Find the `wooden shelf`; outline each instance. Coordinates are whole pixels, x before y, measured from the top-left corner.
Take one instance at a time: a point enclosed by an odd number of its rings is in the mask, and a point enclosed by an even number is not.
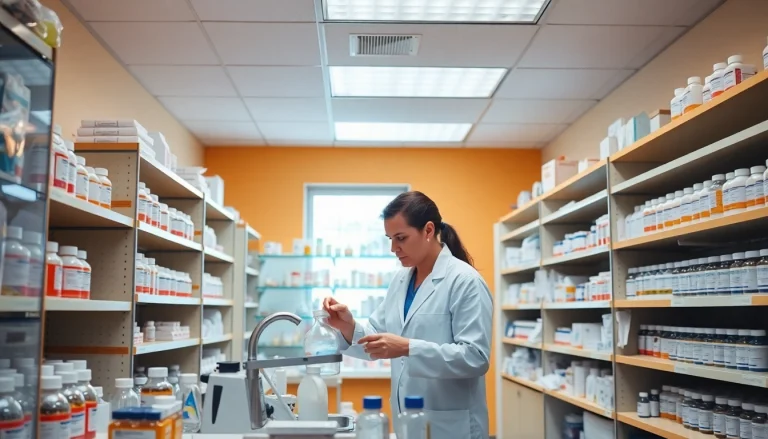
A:
[[[542,219],[542,225],[557,224],[591,224],[594,220],[608,211],[607,194],[607,190],[604,189],[598,192],[572,204],[567,205]]]
[[[532,303],[528,304],[508,305],[502,305],[501,309],[504,311],[525,310],[537,310],[541,309],[541,304],[537,303]]]
[[[225,334],[216,336],[206,337],[203,340],[202,344],[206,345],[209,344],[219,343],[231,341],[233,338],[233,334],[229,333],[230,334]]]
[[[607,160],[603,159],[582,172],[574,176],[542,195],[542,200],[580,200],[606,189],[607,187]]]
[[[678,240],[685,240],[699,242],[711,242],[724,241],[731,242],[741,240],[745,238],[754,238],[755,233],[764,232],[768,226],[768,206],[757,209],[745,211],[734,214],[717,218],[640,237],[621,241],[613,244],[613,249],[637,249],[671,247],[678,247]]]
[[[558,390],[544,390],[545,394],[561,400],[591,412],[611,419],[615,419],[613,410],[604,408],[603,407],[584,398],[569,395],[562,391]]]
[[[45,297],[45,306],[46,312],[51,311],[103,311],[122,312],[131,311],[133,307],[132,301],[115,301],[65,298],[49,297]]]
[[[69,194],[58,188],[51,188],[49,192],[50,198],[49,227],[56,228],[129,228],[133,227],[134,222],[131,218],[103,207],[98,206]]]
[[[201,244],[195,242],[172,234],[168,232],[142,222],[137,221],[138,239],[138,248],[144,251],[194,251],[201,252],[202,248]]]
[[[541,197],[534,198],[527,203],[523,205],[504,216],[500,218],[500,222],[508,224],[527,224],[539,218],[539,202]]]
[[[180,305],[184,305],[199,306],[201,303],[201,299],[193,297],[167,296],[148,294],[138,294],[136,298],[136,303],[141,304],[157,304]]]
[[[543,350],[550,352],[563,354],[605,361],[612,361],[613,357],[612,353],[608,352],[593,351],[556,344],[553,343],[543,344]]]
[[[643,296],[648,298],[616,300],[616,308],[657,308],[680,307],[729,307],[752,306],[768,306],[768,295],[762,294],[755,294],[753,295],[714,295],[700,296],[676,297],[661,299],[654,299],[653,296]]]
[[[517,240],[521,240],[530,236],[537,234],[539,232],[540,220],[534,220],[534,221],[518,228],[504,235],[500,238],[502,242],[512,241]]]
[[[543,302],[543,309],[589,309],[596,309],[611,308],[611,301],[581,301],[577,302],[557,302],[553,303]]]
[[[134,347],[134,355],[139,355],[152,353],[173,350],[196,346],[200,345],[200,338],[190,338],[190,339],[171,341],[162,341],[143,343]]]
[[[234,214],[230,211],[226,209],[222,206],[209,198],[210,197],[205,197],[206,207],[206,221],[210,220],[225,221],[234,221]]]
[[[520,274],[528,272],[532,272],[540,268],[540,261],[535,261],[515,267],[500,270],[502,275]]]
[[[501,340],[505,344],[531,348],[538,349],[542,348],[542,342],[530,342],[526,339],[505,337]]]
[[[234,263],[234,257],[223,252],[209,247],[205,247],[204,251],[205,257],[205,261],[209,262],[213,262]]]
[[[546,258],[542,260],[542,266],[567,265],[582,265],[600,260],[607,259],[610,249],[608,246],[602,246],[591,249],[575,252],[562,256]]]
[[[710,366],[697,365],[663,359],[648,356],[638,355],[616,355],[616,362],[633,366],[681,374],[746,385],[764,388],[768,388],[768,373],[741,371]]]
[[[0,312],[41,312],[41,301],[39,297],[6,296],[0,295]]]
[[[617,420],[625,424],[630,425],[658,436],[667,439],[710,439],[715,436],[709,435],[687,429],[680,424],[671,420],[662,418],[640,418],[636,412],[621,412],[617,414]]]
[[[544,391],[544,387],[530,380],[525,379],[520,377],[516,377],[508,374],[502,373],[502,378],[516,383],[537,391],[542,392]]]
[[[201,300],[203,300],[203,306],[227,306],[225,307],[233,306],[235,300],[223,298],[217,298],[205,297]]]

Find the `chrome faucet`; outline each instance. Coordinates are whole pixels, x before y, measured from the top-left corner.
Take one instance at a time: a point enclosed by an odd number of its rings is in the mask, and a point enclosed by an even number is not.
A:
[[[267,360],[257,360],[258,340],[267,326],[277,321],[286,320],[291,322],[298,326],[301,322],[301,318],[295,314],[286,312],[279,312],[270,315],[260,322],[251,335],[248,344],[248,359],[245,366],[247,370],[247,389],[251,427],[253,430],[262,428],[266,425],[268,418],[263,388],[260,377],[260,369],[302,365],[342,362],[342,354],[305,357],[286,358]]]

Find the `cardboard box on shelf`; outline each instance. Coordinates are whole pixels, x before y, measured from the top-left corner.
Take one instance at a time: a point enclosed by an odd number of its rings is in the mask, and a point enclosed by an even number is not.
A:
[[[666,109],[659,109],[650,115],[650,132],[654,132],[671,121],[671,114],[670,110]]]
[[[541,178],[543,189],[545,193],[551,190],[559,184],[565,181],[569,178],[577,174],[578,170],[578,163],[575,161],[568,160],[564,157],[559,157],[561,158],[554,159],[542,165]]]

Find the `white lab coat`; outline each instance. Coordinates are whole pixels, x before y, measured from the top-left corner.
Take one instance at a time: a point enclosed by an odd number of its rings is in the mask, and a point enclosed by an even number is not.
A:
[[[410,339],[409,356],[391,360],[391,391],[390,400],[395,431],[398,431],[397,413],[404,410],[404,396],[423,396],[425,403],[425,412],[430,423],[431,437],[441,439],[487,439],[489,435],[489,423],[484,376],[489,369],[491,346],[493,310],[492,296],[484,280],[474,268],[453,256],[444,244],[432,272],[422,283],[407,314],[404,319],[404,303],[412,269],[402,269],[395,274],[384,301],[370,317],[368,325],[356,324],[351,346],[341,338],[343,353],[358,358],[371,360],[357,341],[364,336],[376,333],[393,333]]]

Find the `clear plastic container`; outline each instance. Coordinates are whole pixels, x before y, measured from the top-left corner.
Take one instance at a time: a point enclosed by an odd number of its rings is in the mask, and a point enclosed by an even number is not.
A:
[[[108,170],[104,168],[95,168],[95,173],[98,177],[100,182],[99,201],[99,205],[104,208],[111,209],[112,195],[112,184],[108,177]]]
[[[26,295],[27,286],[29,282],[30,266],[30,262],[31,252],[21,242],[23,238],[23,232],[22,228],[14,226],[8,226],[5,242],[5,248],[4,267],[2,273],[2,290],[1,294],[7,296],[22,296]]]
[[[306,374],[302,379],[298,387],[297,395],[298,409],[298,421],[324,421],[328,420],[328,396],[327,387],[324,381],[320,376],[321,370],[321,365],[308,365],[306,368]]]
[[[77,256],[83,266],[83,270],[81,274],[81,283],[82,287],[81,296],[82,299],[90,299],[91,284],[91,280],[92,270],[90,265],[87,261],[87,252],[83,250],[78,250]]]
[[[115,381],[115,393],[110,402],[111,410],[116,410],[128,407],[140,407],[140,400],[139,396],[134,389],[134,379],[128,378],[117,378]]]
[[[363,398],[363,412],[357,417],[356,426],[356,435],[357,439],[389,439],[389,421],[386,415],[381,412],[382,404],[382,398],[379,396],[367,396]]]
[[[151,406],[154,402],[154,398],[157,396],[174,396],[173,387],[167,380],[168,374],[168,369],[165,367],[149,367],[148,374],[149,379],[142,389],[140,396],[142,406]]]
[[[87,170],[85,166],[86,162],[84,157],[77,156],[76,159],[77,166],[76,167],[75,192],[76,197],[82,200],[88,201],[89,197],[89,175]]]
[[[197,433],[201,427],[201,418],[200,414],[202,399],[201,391],[198,385],[198,378],[196,374],[185,374],[180,375],[181,389],[180,393],[183,406],[182,418],[183,422],[183,433]]]
[[[42,286],[44,275],[44,270],[45,256],[42,247],[42,234],[38,232],[28,231],[23,231],[22,244],[30,251],[29,270],[29,275],[25,295],[35,297],[40,297],[42,292]]]
[[[69,438],[71,414],[69,402],[62,392],[62,380],[61,376],[56,375],[40,376],[41,386],[38,437],[41,439],[62,439]]]
[[[340,352],[338,341],[338,331],[327,324],[327,319],[329,315],[324,309],[313,311],[314,322],[312,326],[306,334],[304,340],[304,348],[306,356],[334,355]],[[320,374],[325,376],[332,375],[338,375],[340,372],[340,363],[328,363],[320,365],[321,369]]]
[[[417,396],[405,396],[404,400],[405,410],[398,414],[398,418],[401,430],[397,436],[407,439],[428,439],[428,423],[424,411],[424,401],[423,397]]]
[[[78,373],[74,371],[58,371],[57,369],[56,374],[61,376],[63,386],[62,393],[69,403],[71,416],[70,425],[70,439],[80,439],[85,438],[86,430],[86,402],[85,397],[82,392],[78,389]]]
[[[58,255],[59,246],[57,242],[48,241],[46,244],[46,253],[45,257],[46,265],[46,283],[45,292],[46,296],[56,297],[60,297],[62,293],[63,262]]]

